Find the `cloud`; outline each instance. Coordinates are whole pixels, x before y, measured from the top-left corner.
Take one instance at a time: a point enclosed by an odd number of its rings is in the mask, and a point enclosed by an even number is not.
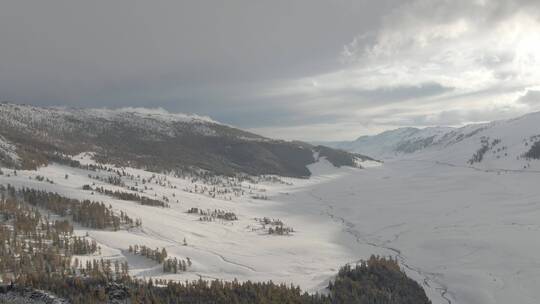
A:
[[[527,92],[517,100],[520,103],[535,107],[540,107],[540,90],[527,90]]]
[[[333,68],[340,46],[352,37],[357,28],[369,28],[376,19],[365,11],[379,11],[378,7],[362,1],[337,0],[332,2],[314,0],[258,2],[241,0],[232,0],[225,3],[207,0],[193,1],[160,0],[156,1],[126,0],[111,1],[101,0],[86,2],[56,0],[34,3],[24,1],[6,0],[0,11],[0,38],[2,42],[0,56],[0,90],[2,98],[35,103],[87,103],[91,105],[96,102],[128,105],[123,99],[136,98],[150,91],[178,92],[179,88],[203,89],[250,82],[264,82],[319,73]],[[162,99],[161,95],[155,94],[153,99]],[[305,12],[308,5],[311,12]]]
[[[334,71],[289,82],[287,86],[275,88],[272,93],[276,95],[280,92],[285,96],[297,93],[312,101],[308,106],[322,108],[326,111],[336,111],[333,106],[343,106],[340,112],[347,113],[341,121],[362,121],[357,126],[359,133],[368,133],[381,127],[402,126],[462,125],[468,123],[507,118],[523,114],[532,108],[523,105],[523,101],[516,101],[525,88],[538,85],[540,76],[540,21],[537,17],[540,5],[537,1],[433,1],[418,0],[403,2],[385,15],[381,26],[375,32],[362,32],[342,49],[342,66]]]
[[[503,118],[537,109],[532,97],[540,83],[540,2],[530,0],[390,0],[378,1],[356,0],[312,0],[259,2],[236,0],[220,3],[213,1],[131,0],[78,2],[56,0],[34,3],[7,0],[0,13],[0,99],[42,105],[60,105],[104,107],[161,107],[171,111],[207,115],[219,121],[271,135],[279,134],[287,138],[310,139],[345,139],[404,125],[425,126],[444,124],[454,125]]]

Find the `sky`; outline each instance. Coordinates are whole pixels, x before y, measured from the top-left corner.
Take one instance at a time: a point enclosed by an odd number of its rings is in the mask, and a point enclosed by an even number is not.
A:
[[[126,107],[161,108],[171,112],[193,113],[274,138],[316,141],[347,140],[399,127],[453,126],[509,118],[540,110],[540,1],[536,0],[280,0],[264,1],[242,0],[153,0],[89,0],[0,0],[0,100],[42,106],[99,107],[117,108]]]

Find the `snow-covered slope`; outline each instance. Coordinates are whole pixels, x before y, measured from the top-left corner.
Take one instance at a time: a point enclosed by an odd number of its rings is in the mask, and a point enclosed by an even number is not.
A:
[[[438,141],[430,146],[409,156],[410,158],[437,161],[456,166],[469,166],[486,170],[518,170],[531,171],[540,170],[540,163],[537,152],[540,139],[540,112],[530,114],[514,119],[493,122],[488,124],[470,125],[447,133]]]
[[[86,169],[88,165],[98,165],[92,158],[92,153],[83,153],[74,157],[82,166],[77,168],[59,164],[53,164],[34,170],[14,170],[3,168],[0,177],[0,185],[11,185],[17,188],[29,188],[57,193],[73,199],[99,201],[112,206],[117,213],[124,212],[133,218],[142,220],[142,227],[116,230],[94,230],[76,225],[76,235],[87,235],[102,247],[99,253],[77,257],[81,262],[97,258],[124,261],[129,263],[131,275],[140,278],[159,278],[179,281],[205,279],[268,281],[298,284],[308,291],[320,291],[335,274],[338,268],[348,262],[369,257],[369,253],[358,255],[342,248],[341,238],[333,239],[342,229],[331,221],[321,222],[312,218],[311,213],[319,214],[320,210],[290,204],[289,198],[302,189],[332,180],[352,171],[363,171],[350,168],[337,168],[324,159],[315,164],[308,166],[314,175],[311,179],[301,179],[267,176],[248,179],[221,177],[178,176],[171,174],[160,174],[139,169],[126,167],[116,167],[110,164]],[[193,264],[187,271],[176,274],[164,273],[161,264],[128,253],[128,247],[136,244],[167,249],[169,257],[185,258],[190,257]],[[115,191],[127,192],[168,202],[169,208],[142,205],[134,201],[122,200],[94,191],[82,189],[84,185]],[[209,221],[201,220],[199,215],[187,213],[192,208],[203,210],[222,210],[234,213],[238,219],[231,221],[217,219]],[[259,219],[265,218],[281,220],[284,226],[294,228],[294,232],[288,235],[271,235],[268,231],[272,224],[264,224]],[[117,177],[120,182],[116,184],[107,183],[110,177]]]
[[[69,157],[81,166],[72,166],[53,162],[36,170],[17,170],[2,168],[0,184],[51,191],[70,198],[102,201],[118,212],[125,212],[131,217],[142,220],[142,226],[117,231],[90,229],[76,225],[76,234],[89,236],[101,246],[101,252],[87,256],[78,256],[80,260],[100,258],[129,262],[131,275],[140,278],[158,278],[170,280],[212,279],[293,282],[308,291],[320,291],[335,274],[339,266],[366,258],[373,254],[396,257],[408,275],[422,283],[434,304],[537,303],[540,296],[538,289],[540,275],[537,238],[540,227],[536,222],[540,214],[537,199],[540,195],[537,179],[539,161],[526,156],[540,139],[540,112],[515,119],[442,131],[434,129],[409,133],[410,143],[435,136],[431,142],[411,153],[400,153],[399,157],[382,165],[366,161],[360,163],[363,167],[378,166],[361,170],[334,167],[325,156],[314,153],[320,161],[307,166],[312,175],[310,179],[287,178],[272,176],[244,179],[233,177],[151,172],[142,168],[109,164],[95,167],[95,153],[82,153]],[[194,264],[185,272],[176,274],[164,273],[160,265],[129,253],[127,248],[134,244],[166,248],[171,257],[191,258]],[[126,192],[169,202],[170,208],[153,207],[83,189],[85,185]],[[232,211],[239,219],[232,221],[203,221],[187,211],[191,208]],[[278,219],[295,230],[291,235],[271,235],[258,218]],[[2,147],[13,147],[9,139],[2,138]],[[122,181],[116,185],[106,181],[116,176]]]
[[[139,169],[109,165],[88,171],[84,165],[95,164],[89,152],[73,157],[84,166],[78,168],[57,164],[41,167],[36,171],[3,169],[0,184],[52,191],[71,198],[101,201],[130,216],[142,220],[142,227],[113,231],[76,227],[76,235],[87,235],[101,246],[101,252],[87,256],[78,256],[79,260],[99,258],[129,262],[131,275],[140,278],[155,278],[184,281],[201,278],[210,279],[268,281],[298,284],[307,291],[320,291],[335,274],[339,266],[366,258],[373,254],[396,257],[409,276],[422,284],[434,304],[448,304],[537,303],[540,273],[539,244],[535,241],[540,230],[537,220],[540,215],[537,199],[540,195],[536,174],[519,172],[491,172],[447,165],[436,161],[405,159],[390,161],[380,166],[363,170],[335,167],[322,157],[318,163],[308,166],[313,176],[309,179],[269,177],[243,181],[225,177],[200,178],[150,172]],[[166,248],[170,257],[191,258],[193,265],[188,271],[176,274],[164,273],[160,265],[129,253],[128,248],[134,244]],[[84,185],[129,192],[135,187],[139,195],[168,200],[170,208],[147,206],[82,189]],[[236,213],[238,220],[201,221],[197,215],[186,213],[192,207],[203,209],[220,209]],[[289,235],[270,235],[256,218],[279,219],[295,232]],[[109,183],[107,178],[117,176],[122,182],[118,185]]]
[[[444,127],[435,127],[431,128],[420,129],[416,128],[401,128],[384,132],[374,136],[363,136],[354,141],[348,142],[341,142],[327,143],[333,147],[363,154],[380,159],[385,159],[394,158],[402,154],[411,153],[429,146],[440,139],[444,135],[452,130],[452,128]]]
[[[14,167],[33,169],[52,161],[66,160],[66,156],[89,151],[95,152],[95,156],[99,161],[150,169],[158,172],[201,169],[214,173],[225,175],[244,173],[253,175],[266,174],[301,177],[309,176],[307,165],[314,163],[313,152],[317,151],[336,166],[355,166],[358,155],[323,147],[317,147],[303,142],[289,142],[270,139],[216,122],[208,118],[194,115],[176,114],[160,109],[127,108],[119,109],[80,109],[53,107],[47,108],[6,103],[1,103],[0,108],[0,137],[0,163]],[[12,160],[16,155],[21,159],[17,167]]]
[[[353,142],[336,144],[334,146],[380,158],[400,158],[436,161],[456,166],[468,166],[488,170],[540,170],[540,163],[538,159],[540,155],[540,112],[529,114],[515,119],[496,121],[489,123],[468,125],[460,128],[427,128],[423,129],[405,128],[388,131],[375,136],[364,136]]]
[[[8,127],[24,128],[42,132],[43,135],[59,134],[76,130],[80,130],[84,127],[93,127],[81,130],[90,134],[97,134],[111,123],[122,124],[133,128],[144,129],[150,132],[158,132],[172,137],[180,127],[201,135],[212,136],[222,135],[218,132],[219,127],[223,125],[207,117],[177,113],[171,113],[163,109],[131,108],[109,109],[104,108],[98,109],[90,109],[59,107],[40,107],[8,103],[1,103],[0,108],[0,125]],[[244,131],[242,136],[252,139],[262,139],[262,137]]]

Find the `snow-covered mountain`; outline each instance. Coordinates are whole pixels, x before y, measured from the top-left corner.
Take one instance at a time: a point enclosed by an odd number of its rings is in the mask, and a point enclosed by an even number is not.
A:
[[[355,152],[381,158],[393,158],[401,154],[408,154],[425,148],[438,141],[443,136],[454,129],[447,127],[434,127],[432,128],[419,129],[417,128],[401,128],[384,132],[374,136],[363,136],[353,141],[335,142],[326,144],[332,147]]]
[[[457,166],[471,166],[484,169],[525,170],[536,170],[540,169],[540,139],[540,111],[513,119],[481,124],[473,124],[458,128],[451,128],[443,127],[419,129],[413,128],[403,128],[384,132],[378,135],[361,137],[355,141],[329,144],[334,147],[365,154],[377,158],[401,158],[444,162]]]
[[[170,113],[161,109],[126,108],[120,109],[78,109],[58,107],[47,108],[7,103],[1,103],[0,108],[0,163],[12,167],[33,169],[52,161],[69,161],[69,155],[76,155],[83,152],[93,152],[97,161],[126,166],[133,166],[161,172],[166,171],[201,169],[224,175],[243,173],[255,175],[264,174],[273,174],[298,177],[311,175],[306,166],[315,162],[315,154],[326,158],[336,166],[356,166],[358,159],[367,159],[359,155],[304,143],[273,140],[223,124],[202,116]]]
[[[540,228],[535,224],[540,212],[535,204],[540,194],[535,177],[540,169],[540,113],[534,113],[515,119],[456,128],[402,129],[363,139],[371,149],[395,158],[381,166],[360,170],[334,166],[358,156],[339,150],[297,142],[274,141],[199,117],[135,109],[109,110],[81,110],[8,105],[0,105],[0,185],[55,193],[70,199],[102,202],[116,212],[141,221],[141,227],[124,226],[119,229],[98,229],[77,224],[74,233],[96,241],[101,251],[76,257],[81,261],[97,259],[126,261],[133,277],[179,281],[215,278],[227,281],[268,281],[299,284],[306,291],[321,291],[335,275],[338,266],[374,255],[394,257],[408,276],[420,283],[434,304],[459,303],[537,303],[540,273],[537,243],[533,242]],[[169,256],[180,259],[189,257],[193,264],[181,273],[167,273],[161,265],[130,252],[129,247],[137,244],[166,249]],[[222,176],[196,172],[174,172],[175,166],[215,167],[223,172],[275,172],[300,176],[309,161],[310,179],[269,176]],[[293,232],[286,235],[275,234],[272,225],[281,225]],[[212,209],[234,216],[234,220],[212,217]],[[21,168],[42,161],[43,165],[29,171]]]
[[[539,153],[540,149],[540,112],[536,112],[514,119],[490,122],[486,124],[469,125],[449,132],[431,145],[409,156],[415,159],[434,160],[456,166],[469,166],[489,170],[536,170],[540,169]]]

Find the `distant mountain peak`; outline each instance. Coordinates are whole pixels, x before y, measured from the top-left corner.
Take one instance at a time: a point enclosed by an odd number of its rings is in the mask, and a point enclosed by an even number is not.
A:
[[[154,108],[136,107],[108,108],[83,108],[60,106],[42,107],[24,104],[17,104],[3,101],[0,105],[0,111],[5,111],[17,112],[21,115],[34,115],[40,113],[46,113],[50,115],[92,116],[90,117],[99,118],[113,120],[123,116],[130,117],[137,117],[147,119],[152,119],[159,120],[163,122],[192,122],[222,124],[207,116],[202,116],[195,114],[188,114],[171,112],[163,108],[159,107]],[[34,118],[39,119],[39,115]]]
[[[220,123],[207,116],[202,116],[194,114],[188,114],[171,112],[163,108],[159,107],[155,108],[133,107],[122,107],[124,108],[113,109],[109,109],[105,108],[101,109],[93,109],[92,111],[97,113],[102,112],[104,115],[109,113],[118,115],[123,114],[130,114],[141,117],[158,119],[160,120],[176,122],[200,122],[220,124]],[[88,111],[87,109],[82,111]]]
[[[360,137],[354,141],[348,142],[326,143],[333,147],[367,155],[379,159],[403,158],[429,160],[443,162],[458,166],[471,166],[488,169],[521,170],[540,169],[540,140],[540,112],[534,112],[512,119],[495,121],[487,123],[470,124],[460,128],[444,127],[414,128],[402,128],[386,131],[377,135]]]

